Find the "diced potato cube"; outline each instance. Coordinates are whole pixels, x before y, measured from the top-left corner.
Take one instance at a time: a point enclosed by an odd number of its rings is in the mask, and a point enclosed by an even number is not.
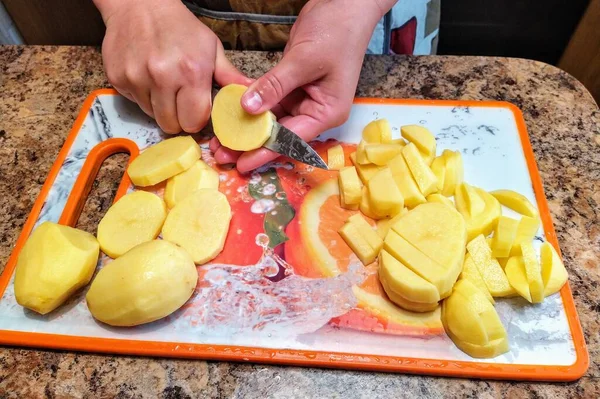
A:
[[[436,154],[436,143],[435,136],[425,127],[418,125],[407,125],[401,127],[401,136],[415,145],[425,160],[428,165],[430,165]]]
[[[356,169],[353,165],[352,167],[346,167],[340,170],[338,179],[340,192],[341,204],[343,208],[348,208],[348,206],[357,208],[360,203],[362,195],[362,185],[357,173]]]
[[[344,240],[364,265],[368,265],[374,261],[378,255],[378,251],[371,247],[365,238],[360,233],[357,227],[351,223],[345,223],[343,227],[339,231],[339,233]]]
[[[382,219],[385,217],[380,216],[374,212],[373,208],[370,202],[370,197],[369,193],[368,186],[364,185],[362,189],[362,193],[361,202],[359,206],[361,212],[366,216],[372,219],[379,220],[377,219]]]
[[[368,183],[369,191],[369,201],[373,212],[381,217],[394,216],[400,213],[404,205],[403,197],[395,183],[389,168],[384,168],[378,172]]]
[[[367,155],[366,150],[367,142],[363,140],[359,143],[359,144],[356,151],[356,159],[359,164],[363,165],[367,165],[371,163],[368,158]]]
[[[499,258],[504,258],[509,256],[513,244],[516,237],[519,221],[505,216],[501,215],[495,228],[492,240],[492,256]]]
[[[356,168],[358,174],[363,184],[367,184],[367,183],[377,172],[383,168],[382,166],[378,166],[373,164],[362,165],[356,161],[356,156],[357,158],[356,152],[350,155],[350,159]]]
[[[365,141],[369,143],[387,143],[391,142],[391,128],[387,119],[378,119],[367,124],[363,130],[362,136]]]
[[[383,244],[383,240],[379,236],[373,227],[365,220],[363,216],[359,214],[355,214],[348,219],[347,222],[354,224],[357,228],[360,233],[367,242],[372,248],[378,252],[381,251]]]
[[[382,166],[386,165],[389,161],[399,154],[400,154],[403,147],[399,145],[391,144],[368,144],[365,148],[366,154],[369,161],[374,164]]]
[[[424,197],[437,191],[437,179],[430,167],[425,162],[419,153],[417,148],[412,142],[402,148],[402,153],[414,179]]]
[[[339,144],[329,148],[327,152],[328,156],[328,168],[331,170],[338,170],[342,169],[345,165],[345,160],[344,151],[342,146]]]

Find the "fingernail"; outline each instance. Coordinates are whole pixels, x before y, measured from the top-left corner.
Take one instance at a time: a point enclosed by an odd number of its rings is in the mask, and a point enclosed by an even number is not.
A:
[[[254,92],[247,93],[243,95],[242,101],[245,109],[250,112],[255,112],[259,110],[262,106],[263,102],[261,97],[257,92],[253,91]]]

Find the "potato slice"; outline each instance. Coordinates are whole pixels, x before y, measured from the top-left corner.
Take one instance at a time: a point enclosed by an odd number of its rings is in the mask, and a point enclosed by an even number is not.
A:
[[[412,142],[402,148],[402,153],[414,179],[422,194],[426,196],[437,191],[437,178],[428,165],[423,159],[418,151],[417,147]]]
[[[525,242],[521,244],[523,260],[525,267],[525,272],[529,286],[529,290],[531,294],[531,299],[532,303],[541,303],[544,298],[544,285],[543,283],[541,266],[538,260],[534,249],[531,242]]]
[[[388,252],[384,250],[380,254],[379,273],[380,279],[385,281],[389,288],[409,301],[430,304],[436,304],[440,299],[438,289],[432,284],[415,273],[409,268],[404,265]]]
[[[444,187],[445,176],[446,170],[446,157],[440,156],[434,159],[431,164],[431,169],[437,179],[437,190],[442,194]]]
[[[541,247],[541,262],[542,276],[544,287],[544,296],[546,297],[559,291],[568,280],[568,275],[564,265],[559,255],[553,246],[549,242],[544,242]]]
[[[392,159],[399,154],[400,154],[403,147],[399,145],[391,144],[368,144],[365,146],[365,150],[367,158],[370,162],[376,165],[385,166]]]
[[[523,260],[522,256],[516,256],[509,258],[504,269],[509,282],[518,294],[532,304],[532,299],[525,269],[525,264]]]
[[[162,233],[163,238],[182,247],[189,253],[196,264],[203,264],[211,260],[219,254],[223,248],[228,231],[231,218],[231,209],[226,196],[218,191],[210,189],[202,189],[193,193],[182,200],[170,211],[163,226]]]
[[[486,204],[483,198],[476,192],[475,188],[465,182],[463,182],[456,187],[455,198],[456,208],[461,214],[466,215],[472,219],[484,212]]]
[[[60,225],[50,222],[44,222],[33,231],[22,248],[17,261],[14,283],[15,300],[22,306],[41,314],[46,314],[57,308],[79,289],[89,283],[95,269],[99,254],[99,245],[94,236],[86,232],[66,226]]]
[[[181,173],[168,179],[164,194],[164,199],[168,207],[172,208],[180,201],[192,193],[200,189],[211,189],[218,190],[219,186],[219,174],[209,166],[201,160],[198,160],[192,167]]]
[[[342,146],[339,144],[329,148],[327,152],[328,168],[331,170],[338,170],[342,169],[345,165],[345,158],[344,151]]]
[[[539,214],[537,210],[533,204],[523,195],[511,190],[497,190],[489,193],[494,196],[501,204],[523,215],[531,217],[536,219],[539,218]]]
[[[148,148],[132,161],[127,170],[128,175],[134,185],[143,187],[155,185],[190,168],[195,162],[201,158],[201,149],[191,136],[179,136],[162,141]]]
[[[362,195],[362,184],[358,176],[356,168],[353,166],[351,167],[346,167],[341,169],[338,176],[338,180],[340,195],[341,207],[348,209],[358,209]]]
[[[346,222],[338,232],[340,235],[365,266],[373,262],[377,258],[378,252],[377,250],[370,246],[368,242],[359,230],[359,229],[355,224]]]
[[[407,125],[401,127],[401,135],[408,141],[415,144],[427,164],[430,166],[436,154],[436,140],[434,135],[425,127],[418,125]]]
[[[492,247],[492,256],[498,258],[504,258],[509,256],[511,249],[516,237],[519,224],[519,221],[505,216],[500,216],[493,235],[491,249]]]
[[[230,84],[220,89],[214,99],[211,115],[212,123],[214,132],[222,145],[233,150],[242,151],[248,151],[259,148],[270,138],[273,124],[276,118],[272,112],[267,111],[257,115],[253,115],[246,112],[241,105],[241,98],[247,89],[246,85]]]
[[[492,253],[483,235],[479,235],[467,244],[467,250],[473,260],[486,284],[490,293],[494,297],[504,297],[514,295],[515,291],[510,284],[504,272],[496,259],[492,257]]]
[[[439,306],[439,302],[428,303],[414,302],[408,300],[398,293],[391,289],[386,280],[380,277],[380,282],[389,300],[399,307],[412,312],[421,313],[434,312]]]
[[[453,196],[456,190],[456,186],[460,185],[463,181],[464,170],[463,169],[463,162],[461,153],[457,151],[444,150],[441,156],[445,159],[445,173],[442,194],[446,196]]]
[[[427,202],[434,202],[441,203],[445,205],[449,206],[455,210],[455,206],[453,202],[449,199],[441,194],[437,193],[433,193],[435,194],[431,194],[426,198]]]
[[[490,303],[495,304],[495,302],[489,290],[478,269],[473,260],[468,253],[465,258],[462,271],[460,275],[460,279],[464,279],[468,280],[482,292],[490,302]]]
[[[390,143],[391,141],[392,134],[390,125],[387,119],[378,119],[371,122],[364,127],[362,134],[363,139],[368,143]]]
[[[363,184],[367,184],[370,179],[380,170],[384,168],[383,166],[378,166],[373,164],[363,165],[357,162],[357,152],[350,154],[350,158],[356,169],[358,174]]]
[[[141,244],[101,269],[92,283],[86,297],[88,307],[93,316],[101,322],[114,326],[133,326],[151,322],[162,318],[172,313],[182,306],[193,294],[198,278],[197,270],[189,254],[183,249],[167,241],[156,240]]]
[[[378,253],[381,251],[383,244],[383,240],[377,233],[373,227],[365,220],[363,216],[359,214],[355,214],[346,221],[353,224],[358,230],[361,235],[374,250]]]
[[[389,168],[384,168],[375,174],[375,176],[367,183],[368,187],[370,209],[380,218],[388,217],[392,217],[400,213],[404,205],[404,200],[400,191],[395,183]]]
[[[388,166],[392,173],[394,180],[402,195],[403,196],[405,205],[409,208],[413,208],[427,201],[419,189],[402,154],[400,154],[391,160],[388,164]]]
[[[482,198],[485,203],[484,211],[475,217],[471,217],[468,213],[463,213],[464,209],[461,213],[465,219],[467,226],[467,240],[469,241],[481,234],[486,236],[493,231],[501,214],[502,208],[498,201],[492,196],[484,190],[474,186],[474,189],[478,195]]]
[[[522,216],[518,226],[516,236],[512,247],[510,252],[510,256],[517,256],[522,254],[521,249],[521,244],[525,242],[531,242],[534,238],[538,231],[540,226],[540,222],[538,218],[534,218],[526,216]]]
[[[167,208],[162,199],[155,194],[144,191],[135,191],[122,197],[110,207],[98,225],[97,235],[101,250],[113,259],[121,256],[134,247],[142,243],[155,239],[159,234],[167,215]]]

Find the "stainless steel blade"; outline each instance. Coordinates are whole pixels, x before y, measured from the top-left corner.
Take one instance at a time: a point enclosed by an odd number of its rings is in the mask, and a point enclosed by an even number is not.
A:
[[[298,136],[295,133],[274,121],[271,136],[263,146],[278,153],[289,157],[303,163],[319,168],[327,170],[328,169],[327,165],[314,149]]]

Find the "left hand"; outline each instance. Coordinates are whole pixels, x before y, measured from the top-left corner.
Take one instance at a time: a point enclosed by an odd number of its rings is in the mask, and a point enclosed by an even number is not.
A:
[[[311,0],[305,5],[292,29],[281,61],[267,73],[251,84],[242,98],[242,106],[248,113],[257,114],[272,109],[280,123],[297,134],[306,141],[312,140],[325,131],[341,124],[347,120],[352,104],[365,52],[376,24],[396,1],[376,0],[366,2],[362,0]],[[211,142],[211,148],[218,163],[237,163],[238,171],[245,173],[277,158],[279,154],[263,148],[241,153],[222,147],[215,137]]]

